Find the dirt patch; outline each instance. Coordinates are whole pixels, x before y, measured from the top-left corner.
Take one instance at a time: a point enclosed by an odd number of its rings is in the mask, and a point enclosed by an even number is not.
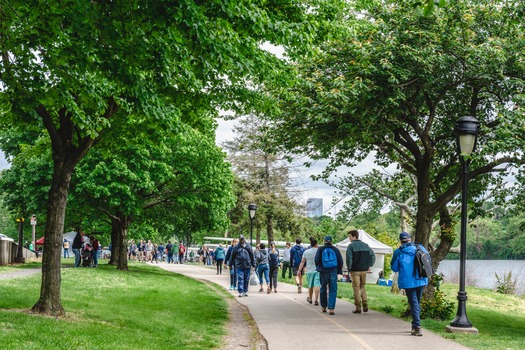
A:
[[[259,331],[257,325],[246,307],[238,302],[236,299],[229,298],[228,300],[230,313],[230,321],[227,327],[228,334],[224,339],[225,346],[220,350],[238,350],[242,349],[257,350],[267,350],[268,346],[266,341]]]

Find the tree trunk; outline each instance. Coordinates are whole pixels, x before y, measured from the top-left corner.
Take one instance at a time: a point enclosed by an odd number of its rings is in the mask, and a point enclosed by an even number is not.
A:
[[[119,233],[119,237],[118,258],[118,262],[117,269],[119,270],[128,271],[128,262],[127,245],[128,247],[127,240],[127,234],[129,225],[131,221],[131,217],[118,213],[119,221],[118,219]]]
[[[120,243],[119,238],[119,228],[118,221],[110,215],[112,229],[111,230],[111,254],[110,261],[107,263],[110,265],[118,265],[118,247]]]
[[[268,217],[267,215],[267,230],[268,244],[268,248],[272,242],[274,241],[274,235],[273,222],[273,218],[270,214]]]
[[[32,308],[31,312],[55,316],[62,316],[66,314],[61,304],[61,295],[60,291],[61,283],[61,251],[68,192],[73,166],[64,164],[64,162],[54,161],[54,172],[47,205],[47,218],[44,236],[44,251],[42,259],[42,279],[40,297],[36,304]]]

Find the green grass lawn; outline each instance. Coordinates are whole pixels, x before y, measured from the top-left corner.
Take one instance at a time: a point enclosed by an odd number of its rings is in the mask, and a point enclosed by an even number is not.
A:
[[[467,315],[473,326],[479,330],[479,334],[462,334],[445,332],[445,326],[449,325],[455,315],[457,307],[457,298],[458,286],[453,284],[443,284],[440,288],[445,294],[448,300],[454,302],[454,313],[448,321],[437,321],[428,319],[422,320],[423,330],[429,330],[451,340],[477,350],[525,350],[525,299],[519,296],[499,294],[492,290],[468,287],[466,289],[468,297],[467,304]],[[389,287],[374,285],[366,285],[370,308],[382,312],[390,311],[391,316],[401,318],[400,314],[406,308],[406,297],[401,294],[392,294]],[[353,292],[351,283],[338,283],[338,297],[353,303]],[[282,279],[279,274],[279,282],[295,284],[294,279]],[[411,318],[402,318],[409,322]]]
[[[28,312],[38,299],[40,291],[41,274],[16,279],[0,280],[0,336],[2,349],[195,349],[209,349],[223,347],[221,340],[226,331],[225,327],[228,320],[228,306],[225,295],[197,281],[144,264],[131,263],[129,272],[117,271],[114,266],[108,266],[102,261],[99,269],[85,268],[63,268],[61,295],[66,318],[55,318],[31,314]],[[13,266],[0,271],[13,271]],[[73,259],[66,259],[67,264],[73,263]],[[39,267],[39,263],[32,266]]]

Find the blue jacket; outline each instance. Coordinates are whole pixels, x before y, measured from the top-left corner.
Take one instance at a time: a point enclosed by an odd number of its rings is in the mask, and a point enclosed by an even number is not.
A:
[[[225,256],[224,248],[219,246],[215,250],[215,260],[224,260]]]
[[[399,272],[398,281],[398,285],[400,289],[416,288],[422,286],[426,286],[428,283],[428,277],[421,278],[414,276],[414,262],[417,249],[415,245],[412,242],[403,244],[399,248],[395,250],[390,264],[392,271]],[[427,252],[424,246],[420,245],[420,249],[425,252]]]

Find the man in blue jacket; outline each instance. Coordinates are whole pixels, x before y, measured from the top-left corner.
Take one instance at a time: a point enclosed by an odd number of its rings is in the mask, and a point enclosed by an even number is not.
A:
[[[406,295],[411,309],[412,323],[412,327],[411,334],[415,336],[422,336],[420,320],[420,301],[424,288],[428,283],[428,278],[418,276],[414,268],[415,257],[417,250],[416,246],[411,242],[411,238],[409,234],[405,232],[402,232],[399,237],[401,244],[399,248],[395,250],[391,262],[392,271],[398,272],[398,285],[400,289],[405,289]],[[420,249],[425,252],[428,251],[420,244]]]
[[[239,238],[239,243],[233,248],[229,264],[230,270],[234,265],[237,278],[237,288],[239,293],[239,297],[248,297],[248,291],[250,275],[251,268],[255,267],[254,255],[250,245],[246,242],[244,237],[242,234]]]
[[[317,270],[320,272],[320,280],[321,284],[320,293],[320,297],[322,312],[326,312],[328,307],[330,316],[335,314],[335,309],[338,285],[337,287],[338,274],[342,274],[343,260],[340,251],[332,245],[332,237],[327,235],[324,239],[324,245],[318,249],[314,259]],[[337,261],[337,266],[328,268],[324,266],[327,260],[326,257],[335,253],[335,258]],[[328,252],[323,258],[323,252],[328,249],[332,250],[332,252]],[[328,298],[327,295],[327,286],[328,288]]]

